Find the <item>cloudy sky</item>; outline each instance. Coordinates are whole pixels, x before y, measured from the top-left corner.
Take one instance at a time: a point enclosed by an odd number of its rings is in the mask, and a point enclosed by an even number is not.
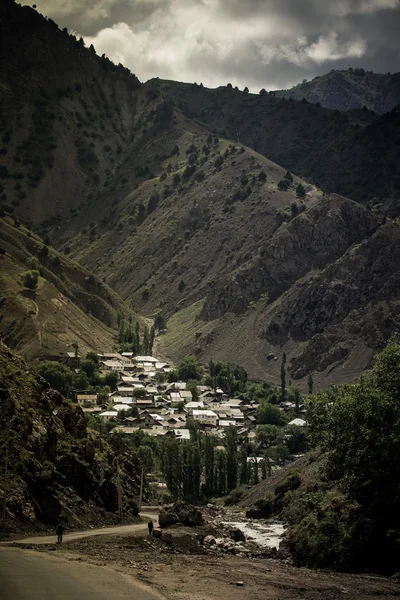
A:
[[[258,92],[260,88],[273,89],[285,88],[335,68],[361,67],[379,72],[399,71],[400,0],[35,0],[38,10],[64,27],[83,37],[88,44],[93,43],[99,55],[104,53],[114,61],[128,67],[143,81],[156,77],[191,82],[200,82],[209,87],[216,87],[230,82],[242,88],[247,85],[254,92]]]

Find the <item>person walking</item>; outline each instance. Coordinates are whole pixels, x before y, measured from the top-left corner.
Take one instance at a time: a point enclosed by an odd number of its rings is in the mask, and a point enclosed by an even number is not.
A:
[[[154,527],[153,522],[151,519],[148,523],[148,528],[150,537],[152,535],[153,527]]]
[[[60,522],[57,527],[56,531],[57,535],[57,543],[62,543],[62,540],[64,531],[64,527],[62,523]]]

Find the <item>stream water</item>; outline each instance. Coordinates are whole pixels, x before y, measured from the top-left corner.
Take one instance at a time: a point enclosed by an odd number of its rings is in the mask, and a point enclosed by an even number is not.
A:
[[[282,523],[261,521],[248,521],[244,522],[238,521],[240,522],[226,522],[222,523],[227,527],[240,529],[245,535],[247,540],[255,543],[264,548],[275,548],[279,549],[279,545],[282,539],[285,529]]]

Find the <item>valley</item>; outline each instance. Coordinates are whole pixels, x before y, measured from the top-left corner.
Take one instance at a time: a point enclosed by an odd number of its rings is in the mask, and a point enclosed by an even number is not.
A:
[[[59,24],[40,12],[47,3],[29,6],[6,0],[0,6],[0,535],[7,600],[50,593],[63,581],[62,597],[127,596],[189,600],[212,598],[336,600],[346,593],[356,598],[399,598],[400,518],[399,466],[400,422],[400,73],[376,73],[361,66],[359,52],[371,57],[374,49],[361,37],[345,44],[338,33],[295,36],[299,8],[278,7],[287,18],[280,36],[293,39],[288,46],[278,41],[268,50],[257,38],[239,48],[269,73],[275,63],[311,77],[289,76],[280,91],[267,83],[257,95],[221,80],[216,87],[171,80],[173,70],[157,68],[183,53],[189,39],[205,67],[210,49],[197,18],[184,32],[180,51],[174,55],[154,44],[149,78],[139,78],[127,53],[136,51],[138,74],[153,42],[148,26],[166,16],[166,30],[174,22],[163,3],[103,3],[79,7],[79,26],[72,32],[62,25],[71,5],[59,1]],[[351,10],[344,2],[326,18],[372,23],[376,12],[395,10],[361,2]],[[212,1],[196,8],[213,12],[215,23],[227,7]],[[221,31],[219,67],[232,50]],[[260,24],[243,16],[243,32],[258,30]],[[140,19],[132,27],[123,21],[131,9]],[[232,15],[247,6],[231,3]],[[114,22],[100,31],[93,23]]]

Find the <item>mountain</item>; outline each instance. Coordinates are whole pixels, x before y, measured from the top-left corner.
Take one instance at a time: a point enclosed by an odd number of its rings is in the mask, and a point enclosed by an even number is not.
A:
[[[311,103],[318,103],[327,108],[343,111],[359,109],[365,106],[370,110],[380,114],[387,113],[400,104],[400,73],[379,74],[359,68],[344,70],[332,70],[328,73],[316,77],[311,81],[305,81],[287,90],[281,90],[273,92],[277,97],[291,98],[300,101],[304,99]]]
[[[211,90],[197,85],[155,80],[148,84],[156,87],[186,115],[215,134],[237,140],[306,179],[312,181],[327,193],[338,193],[363,203],[382,204],[390,213],[399,214],[400,173],[398,167],[400,156],[400,111],[397,107],[391,112],[380,116],[366,109],[343,112],[330,110],[303,100],[300,102],[267,94],[258,96],[227,87]]]
[[[116,453],[112,446],[113,440],[106,440],[97,433],[87,428],[85,416],[81,409],[48,387],[47,383],[30,369],[27,364],[0,342],[0,444],[3,459],[8,459],[8,478],[5,531],[15,531],[43,527],[55,527],[61,518],[68,527],[82,527],[116,520],[117,504],[116,463]],[[122,453],[120,457],[121,478],[126,516],[138,515],[135,499],[139,492],[139,472],[130,455]],[[4,493],[4,477],[0,481],[0,489]]]
[[[129,308],[115,293],[90,272],[69,258],[44,244],[42,239],[23,225],[10,217],[0,217],[0,333],[4,342],[30,359],[55,355],[72,349],[72,344],[78,342],[81,354],[91,350],[110,350],[116,346],[117,311],[127,314]],[[29,289],[24,283],[24,274],[36,268],[40,273],[37,289]]]
[[[7,3],[1,7],[1,46],[8,68],[1,74],[0,101],[5,120],[3,124],[2,204],[42,234],[47,234],[54,245],[147,316],[162,315],[167,321],[167,331],[157,339],[159,352],[175,360],[194,353],[201,361],[211,358],[243,364],[253,377],[279,379],[280,359],[285,350],[290,377],[301,382],[311,371],[320,385],[354,378],[370,365],[371,357],[397,328],[398,227],[400,111],[395,110],[381,116],[365,108],[341,113],[303,101],[288,100],[268,94],[255,96],[227,87],[209,90],[202,86],[155,79],[143,85],[121,65],[116,66],[29,8]],[[32,181],[32,168],[40,161],[41,177]],[[53,162],[45,160],[51,139]],[[383,270],[381,256],[387,257],[388,268]],[[25,84],[28,70],[30,87]]]

